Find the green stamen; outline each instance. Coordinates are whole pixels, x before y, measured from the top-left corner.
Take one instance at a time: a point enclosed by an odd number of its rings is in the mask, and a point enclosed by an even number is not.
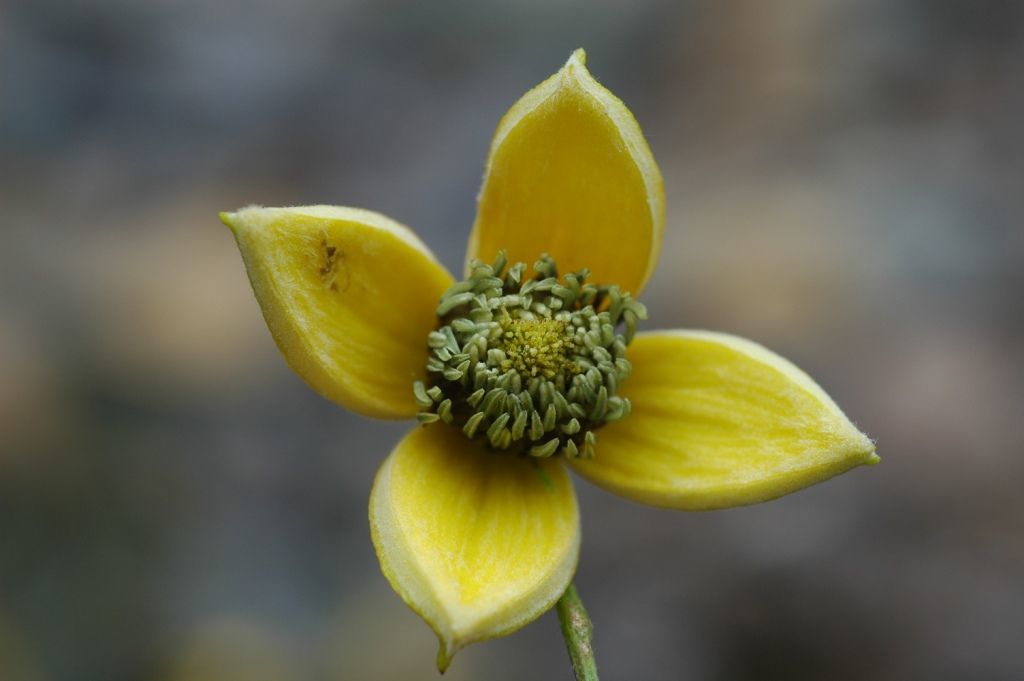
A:
[[[616,286],[585,284],[589,270],[566,274],[560,282],[554,260],[545,254],[534,266],[534,276],[527,279],[525,263],[516,263],[506,270],[507,256],[503,250],[492,265],[473,260],[470,277],[451,286],[441,297],[437,310],[441,328],[428,335],[427,385],[417,380],[413,387],[415,401],[424,410],[417,416],[423,424],[439,421],[459,427],[467,437],[483,441],[492,447],[545,458],[559,453],[569,457],[592,457],[597,440],[595,430],[604,424],[624,417],[630,412],[630,401],[615,394],[632,369],[624,353],[636,330],[636,322],[646,318],[646,308]]]

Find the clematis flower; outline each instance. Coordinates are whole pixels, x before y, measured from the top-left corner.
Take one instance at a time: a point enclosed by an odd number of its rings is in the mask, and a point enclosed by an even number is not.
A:
[[[315,390],[353,412],[384,419],[419,419],[380,467],[370,497],[371,535],[383,572],[399,596],[434,629],[440,641],[439,670],[466,644],[513,632],[548,610],[568,588],[576,569],[581,536],[577,503],[569,469],[613,493],[656,506],[689,510],[719,509],[769,500],[877,460],[872,443],[811,378],[791,363],[754,342],[718,332],[679,330],[633,333],[647,311],[636,301],[658,260],[665,220],[661,174],[637,123],[623,103],[594,80],[579,49],[556,74],[524,95],[501,120],[492,143],[467,252],[465,278],[457,283],[412,231],[381,214],[345,207],[246,208],[220,216],[233,231],[267,325],[288,363]]]

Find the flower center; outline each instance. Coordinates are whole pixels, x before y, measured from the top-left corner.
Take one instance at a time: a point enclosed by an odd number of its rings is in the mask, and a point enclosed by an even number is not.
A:
[[[574,339],[565,322],[557,319],[515,319],[507,316],[499,322],[503,333],[499,339],[499,347],[507,357],[499,363],[503,371],[515,371],[521,376],[535,377],[540,376],[546,379],[552,379],[565,372],[578,373],[572,359],[574,347]]]
[[[597,427],[628,415],[631,403],[615,393],[632,368],[624,356],[639,319],[646,319],[646,308],[616,286],[587,284],[588,269],[558,277],[555,261],[545,254],[533,267],[533,276],[525,276],[526,265],[520,262],[506,269],[507,257],[503,251],[492,265],[473,261],[470,276],[445,291],[436,310],[441,326],[428,335],[427,382],[415,381],[414,394],[422,410],[417,416],[422,423],[440,421],[461,428],[467,437],[487,442],[492,448],[545,457],[559,453],[572,457],[593,457]]]

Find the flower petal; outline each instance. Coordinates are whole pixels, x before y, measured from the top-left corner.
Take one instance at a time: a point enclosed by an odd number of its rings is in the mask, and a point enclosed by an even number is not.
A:
[[[402,599],[432,626],[441,642],[437,663],[442,672],[456,651],[472,642],[510,633],[539,616],[554,604],[568,586],[576,567],[580,539],[577,504],[571,481],[561,462],[513,456],[486,450],[446,424],[437,424],[415,429],[403,439],[382,466],[375,481],[370,502],[371,533],[383,572]]]
[[[234,213],[221,213],[221,219],[233,230],[257,299],[274,338],[289,365],[316,391],[345,407],[365,415],[384,418],[411,418],[417,410],[411,384],[425,376],[426,338],[437,322],[434,310],[443,291],[452,283],[452,278],[417,237],[405,227],[375,212],[326,205],[284,208],[249,207]]]
[[[817,384],[793,364],[755,343],[727,334],[698,331],[678,331],[639,334],[628,351],[635,370],[621,387],[634,406],[631,415],[600,430],[595,459],[573,461],[574,469],[600,486],[631,499],[659,506],[691,510],[702,510],[737,506],[773,499],[861,465],[877,463],[874,444],[855,427]]]
[[[507,249],[511,262],[521,261],[531,264],[545,251],[553,256],[563,272],[590,268],[595,283],[617,284],[637,296],[652,273],[661,247],[664,219],[664,195],[661,175],[637,122],[622,102],[594,80],[585,67],[585,51],[577,50],[559,72],[527,93],[503,117],[493,139],[479,201],[477,217],[469,243],[467,259],[492,260],[499,249]]]

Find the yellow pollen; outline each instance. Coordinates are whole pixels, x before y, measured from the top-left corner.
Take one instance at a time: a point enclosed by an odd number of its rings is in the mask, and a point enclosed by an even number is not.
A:
[[[541,376],[550,380],[559,374],[574,374],[579,372],[573,360],[574,341],[564,322],[552,319],[543,319],[535,320],[507,318],[501,322],[502,332],[500,343],[506,359],[500,363],[503,371],[514,369],[523,377]]]

